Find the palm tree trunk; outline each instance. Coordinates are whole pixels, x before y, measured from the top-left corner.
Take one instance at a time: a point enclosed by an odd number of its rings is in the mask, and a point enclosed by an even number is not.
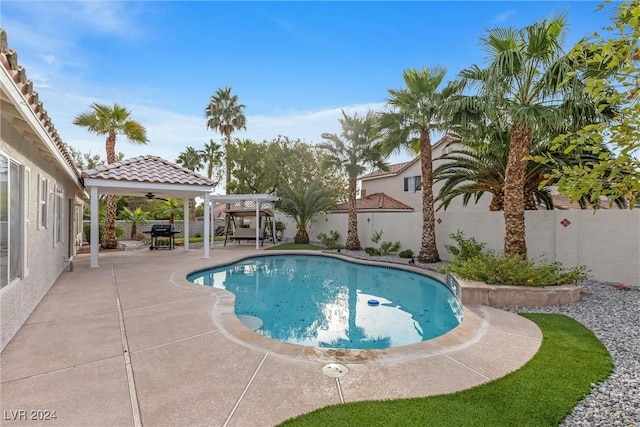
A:
[[[538,210],[538,206],[535,195],[534,193],[529,191],[530,192],[525,192],[524,197],[524,209],[527,210]]]
[[[435,216],[433,198],[433,176],[432,149],[430,141],[429,129],[422,129],[420,133],[420,159],[421,165],[423,201],[422,208],[423,221],[421,250],[418,256],[418,261],[424,263],[432,263],[440,261],[439,255],[436,244],[435,223]]]
[[[115,222],[117,211],[117,199],[115,195],[107,195],[107,206],[105,224],[102,243],[101,245],[103,249],[116,249],[118,245],[115,229]],[[106,147],[107,163],[110,164],[115,163],[116,159],[115,154],[115,150],[116,136],[114,132],[110,132],[107,137],[106,142]]]
[[[134,239],[136,234],[137,234],[137,222],[135,221],[132,222],[131,233],[131,239]]]
[[[351,250],[360,250],[361,248],[358,235],[357,217],[356,196],[356,177],[353,178],[349,178],[348,191],[348,230],[345,248]]]
[[[196,219],[196,212],[195,199],[189,199],[189,220],[191,221],[195,221]]]
[[[107,205],[105,225],[104,230],[102,244],[102,249],[116,249],[118,245],[115,229],[115,221],[117,209],[117,196],[113,195],[107,195]]]
[[[298,229],[298,230],[294,238],[294,243],[299,244],[309,244],[309,237],[308,232],[303,227],[302,229]]]
[[[494,193],[489,208],[490,211],[502,211],[504,208],[504,194],[501,190],[499,193]]]
[[[513,125],[510,130],[510,148],[504,183],[504,207],[505,229],[504,252],[519,254],[522,258],[526,258],[527,254],[525,227],[525,211],[524,188],[527,161],[525,157],[530,153],[532,129],[522,125]]]

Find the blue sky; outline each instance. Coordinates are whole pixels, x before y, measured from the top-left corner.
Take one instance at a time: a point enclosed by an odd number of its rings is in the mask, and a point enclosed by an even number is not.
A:
[[[18,55],[63,140],[81,151],[104,154],[104,139],[71,124],[75,115],[87,111],[92,102],[125,105],[147,129],[150,142],[145,146],[134,146],[121,137],[115,148],[130,157],[152,153],[173,161],[186,146],[200,148],[212,138],[220,142],[220,136],[206,129],[203,111],[214,91],[228,85],[246,106],[247,130],[235,136],[261,141],[284,135],[314,143],[321,141],[321,132],[339,132],[340,109],[350,114],[382,109],[389,88],[401,88],[403,69],[444,65],[452,80],[460,70],[475,63],[482,64],[485,55],[478,43],[487,28],[512,26],[519,27],[562,12],[568,16],[567,46],[609,24],[610,10],[595,12],[598,2],[556,1],[434,2],[255,2],[181,1],[43,2],[2,0],[0,26],[7,30],[9,45]],[[404,153],[392,156],[391,162],[407,160],[411,155]]]

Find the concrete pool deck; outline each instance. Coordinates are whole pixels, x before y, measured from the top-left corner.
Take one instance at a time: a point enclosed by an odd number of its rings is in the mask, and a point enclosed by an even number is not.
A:
[[[268,339],[246,329],[232,313],[233,297],[228,292],[194,285],[184,279],[188,272],[263,252],[248,244],[212,248],[210,259],[203,259],[201,250],[150,251],[145,249],[100,254],[100,268],[89,269],[89,255],[80,255],[74,262],[74,272],[64,272],[1,354],[1,385],[2,425],[35,425],[30,416],[54,411],[57,418],[40,424],[72,426],[178,426],[271,426],[295,416],[328,405],[354,401],[424,396],[459,391],[503,376],[525,364],[538,351],[542,338],[539,328],[527,319],[498,309],[481,306],[465,306],[465,323],[438,339],[393,349],[357,353],[317,351]],[[346,365],[349,373],[338,379],[322,374],[324,364],[334,361]]]

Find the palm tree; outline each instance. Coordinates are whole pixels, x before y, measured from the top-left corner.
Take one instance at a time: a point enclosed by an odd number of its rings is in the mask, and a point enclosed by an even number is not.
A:
[[[120,212],[120,219],[127,221],[132,223],[131,231],[131,239],[134,239],[137,233],[137,225],[146,223],[149,218],[150,213],[143,210],[139,207],[132,211],[126,205]]]
[[[231,88],[227,87],[223,89],[218,88],[212,96],[209,103],[205,109],[205,118],[207,118],[207,129],[211,129],[218,132],[226,138],[225,148],[226,160],[226,192],[229,193],[229,187],[231,179],[231,160],[229,156],[229,150],[231,143],[231,136],[234,131],[241,129],[246,129],[246,118],[244,114],[245,105],[238,103],[238,95],[231,95]]]
[[[192,171],[196,172],[195,171],[203,167],[203,156],[202,152],[190,146],[186,147],[185,151],[180,153],[175,162]],[[195,220],[195,199],[189,199],[189,220]]]
[[[214,166],[218,166],[221,164],[221,160],[223,156],[222,146],[211,139],[210,138],[210,142],[205,144],[204,148],[202,151],[203,159],[207,165],[207,177],[212,180],[213,174],[213,170]]]
[[[440,202],[438,209],[446,209],[454,198],[462,196],[464,207],[473,198],[476,204],[485,193],[491,194],[492,198],[489,211],[504,211],[504,180],[509,151],[509,143],[508,132],[505,132],[506,137],[492,142],[478,142],[464,138],[454,142],[460,147],[447,152],[437,159],[445,162],[434,169],[434,181],[444,183],[436,200]],[[525,210],[536,210],[541,203],[547,209],[554,209],[553,200],[549,186],[539,188],[553,168],[550,164],[542,164],[529,159],[526,170],[524,190]],[[551,151],[550,139],[534,139],[532,143],[531,155],[535,157],[545,155],[550,156],[553,160],[553,165],[570,166],[597,160],[598,156],[585,152],[565,153],[561,151]],[[590,193],[577,201],[583,209],[589,208]],[[624,198],[612,200],[620,209],[626,205]],[[603,143],[602,152],[610,152]],[[546,185],[554,185],[553,180]]]
[[[279,209],[293,218],[297,225],[297,232],[294,238],[294,242],[298,244],[308,244],[310,239],[307,229],[313,219],[320,213],[333,206],[334,202],[328,193],[322,189],[320,185],[314,182],[309,185],[299,181],[295,186],[290,186],[286,184],[281,185],[278,189],[278,195],[280,198]]]
[[[352,118],[342,111],[343,118],[338,120],[342,127],[341,137],[331,133],[323,133],[321,137],[330,141],[317,145],[328,153],[324,160],[325,167],[334,167],[344,171],[348,177],[348,230],[345,249],[356,250],[361,249],[358,233],[356,199],[356,191],[357,177],[370,168],[388,170],[388,166],[382,159],[380,143],[380,133],[376,126],[376,116],[369,111],[363,119],[354,114]]]
[[[488,111],[507,126],[509,138],[509,151],[504,180],[504,205],[505,233],[504,250],[525,257],[527,253],[525,237],[525,187],[528,159],[534,138],[539,132],[566,127],[569,120],[566,111],[572,111],[572,105],[583,105],[585,98],[582,92],[583,85],[562,49],[565,21],[564,17],[557,17],[530,25],[522,29],[500,28],[489,30],[487,35],[481,38],[481,43],[489,54],[487,67],[471,66],[460,73],[460,81],[466,86],[475,86],[479,88],[478,94],[459,98],[457,108],[467,111]]]
[[[73,123],[78,126],[86,128],[91,133],[102,136],[106,135],[106,152],[108,165],[116,162],[116,154],[115,147],[117,135],[124,135],[130,143],[145,144],[149,141],[146,136],[146,129],[139,123],[131,119],[130,111],[116,103],[112,107],[103,104],[93,103],[89,112],[81,113],[75,117]],[[115,228],[115,222],[117,211],[117,203],[116,196],[110,194],[107,198],[107,217],[101,246],[106,249],[116,249],[118,244]]]
[[[170,224],[173,224],[175,219],[178,218],[178,219],[182,218],[183,212],[183,203],[179,199],[167,198],[163,203],[158,212],[161,216],[168,217]]]
[[[384,144],[388,153],[405,149],[419,153],[421,166],[422,198],[422,209],[423,219],[421,248],[418,258],[419,262],[436,262],[440,260],[436,244],[435,225],[435,216],[433,202],[433,193],[431,131],[440,130],[446,128],[442,113],[448,99],[457,92],[457,87],[450,83],[443,90],[437,91],[446,74],[446,69],[438,66],[421,70],[409,69],[404,71],[403,76],[406,88],[395,90],[389,89],[390,98],[386,101],[390,111],[381,114],[379,123],[384,132]]]

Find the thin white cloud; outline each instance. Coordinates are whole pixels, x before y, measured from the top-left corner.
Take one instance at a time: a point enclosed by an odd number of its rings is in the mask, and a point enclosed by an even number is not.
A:
[[[517,13],[517,9],[509,9],[495,16],[492,22],[494,23],[498,23],[506,21]]]

